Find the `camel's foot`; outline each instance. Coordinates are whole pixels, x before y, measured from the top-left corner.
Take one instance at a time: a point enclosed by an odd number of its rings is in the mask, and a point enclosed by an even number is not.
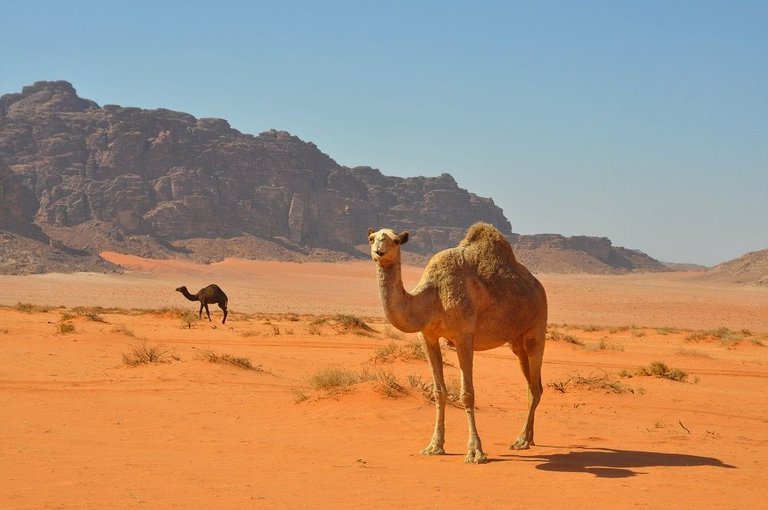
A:
[[[431,444],[426,447],[419,452],[423,455],[444,455],[445,453],[443,447],[435,444]]]
[[[521,450],[528,449],[534,445],[533,440],[530,440],[524,436],[519,436],[517,440],[513,442],[509,445],[509,449],[514,450]]]
[[[469,450],[465,458],[465,463],[483,464],[489,462],[487,457],[481,449],[477,448],[478,449],[473,449]]]

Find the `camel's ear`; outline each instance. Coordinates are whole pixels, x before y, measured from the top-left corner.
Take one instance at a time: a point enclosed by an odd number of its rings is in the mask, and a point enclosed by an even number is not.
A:
[[[370,236],[373,232],[374,234],[374,230],[371,228],[369,228],[368,231],[368,236]]]
[[[409,238],[409,232],[407,231],[405,231],[398,236],[399,244],[403,244],[407,242]]]

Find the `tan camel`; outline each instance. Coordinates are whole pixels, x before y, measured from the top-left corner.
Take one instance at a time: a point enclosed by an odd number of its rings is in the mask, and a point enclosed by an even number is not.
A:
[[[526,449],[534,444],[534,415],[542,394],[541,369],[544,349],[547,318],[546,294],[540,282],[522,265],[518,263],[506,238],[491,225],[479,223],[472,226],[457,247],[440,251],[429,261],[419,282],[410,294],[404,289],[401,273],[401,245],[408,241],[408,232],[398,234],[390,229],[368,230],[372,258],[377,265],[380,298],[386,315],[393,326],[404,332],[416,332],[425,347],[433,374],[436,409],[435,427],[430,443],[421,453],[427,455],[444,455],[444,420],[447,394],[439,338],[444,338],[455,345],[461,372],[461,399],[466,412],[469,430],[468,450],[465,463],[486,463],[487,458],[482,448],[475,421],[475,395],[473,381],[473,353],[509,344],[517,357],[528,386],[528,415],[521,433],[509,449]]]

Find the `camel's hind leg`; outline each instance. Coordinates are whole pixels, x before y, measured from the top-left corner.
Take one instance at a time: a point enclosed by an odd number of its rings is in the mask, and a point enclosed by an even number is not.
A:
[[[535,412],[543,392],[543,387],[541,379],[541,370],[544,348],[544,332],[534,337],[529,338],[519,345],[512,344],[512,348],[518,358],[521,369],[526,379],[528,390],[528,415],[522,431],[516,440],[510,444],[510,449],[527,449],[534,444],[534,428]]]
[[[219,303],[219,307],[222,309],[224,316],[222,322],[222,324],[225,324],[227,318],[228,312],[226,303]]]
[[[436,411],[434,431],[430,443],[420,452],[424,455],[441,455],[445,454],[444,448],[445,426],[445,409],[447,398],[447,390],[444,379],[442,355],[439,343],[439,338],[428,338],[420,332],[418,336],[426,352],[429,364],[432,371],[433,379],[433,392]]]

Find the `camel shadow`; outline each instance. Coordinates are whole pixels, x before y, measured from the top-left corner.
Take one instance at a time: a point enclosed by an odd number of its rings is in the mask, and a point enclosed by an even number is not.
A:
[[[710,466],[736,470],[736,466],[726,464],[715,458],[684,454],[654,452],[600,448],[601,449],[581,449],[564,453],[559,453],[530,456],[525,459],[535,462],[542,461],[535,468],[544,471],[583,473],[588,473],[601,478],[626,478],[645,473],[631,468]]]

